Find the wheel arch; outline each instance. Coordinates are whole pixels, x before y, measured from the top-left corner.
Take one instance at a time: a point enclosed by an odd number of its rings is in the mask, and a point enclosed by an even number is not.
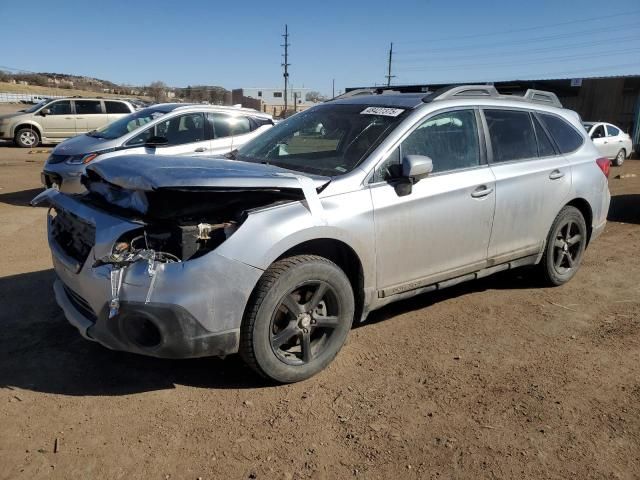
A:
[[[326,258],[334,263],[344,271],[351,284],[354,294],[355,306],[354,321],[359,321],[362,317],[365,306],[365,273],[362,261],[360,257],[352,247],[343,241],[335,238],[326,237],[302,241],[284,251],[270,263],[272,264],[284,258],[297,255],[317,255]],[[254,287],[249,299],[253,298],[256,288],[258,288],[259,280]],[[251,301],[250,299],[245,307],[245,310],[250,307]]]
[[[34,123],[30,123],[26,122],[28,123],[21,123],[14,127],[12,134],[13,138],[15,136],[19,130],[26,128],[31,129],[36,131],[41,141],[42,141],[42,130],[39,125],[38,125]]]
[[[587,229],[587,246],[591,238],[592,231],[593,225],[593,212],[591,206],[587,200],[581,197],[577,197],[567,203],[565,206],[572,206],[578,209],[584,217]]]

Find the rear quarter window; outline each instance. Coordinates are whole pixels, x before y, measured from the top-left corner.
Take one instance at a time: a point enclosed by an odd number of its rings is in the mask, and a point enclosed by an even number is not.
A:
[[[583,137],[566,121],[554,115],[544,114],[539,113],[537,114],[553,138],[561,153],[565,154],[570,153],[578,149],[583,143]]]

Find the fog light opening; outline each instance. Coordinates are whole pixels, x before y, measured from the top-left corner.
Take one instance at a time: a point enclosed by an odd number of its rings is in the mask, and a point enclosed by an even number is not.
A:
[[[129,340],[140,347],[147,348],[157,347],[162,342],[162,335],[158,327],[150,320],[143,316],[127,316],[122,322],[124,333]]]

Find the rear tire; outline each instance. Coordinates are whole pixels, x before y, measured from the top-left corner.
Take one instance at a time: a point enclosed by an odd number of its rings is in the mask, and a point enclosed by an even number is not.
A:
[[[622,165],[624,162],[626,158],[626,153],[625,149],[621,149],[617,154],[615,158],[612,163],[613,163],[613,165],[618,167]]]
[[[587,240],[587,229],[584,217],[578,209],[572,206],[565,206],[557,216],[553,223],[548,235],[543,256],[539,266],[544,282],[549,285],[558,286],[569,281],[576,273],[581,263]]]
[[[260,280],[249,302],[241,328],[240,353],[245,362],[261,375],[281,383],[291,383],[306,379],[321,371],[331,362],[343,345],[351,328],[355,307],[353,290],[345,273],[331,261],[323,257],[312,255],[297,255],[279,260],[269,267]]]
[[[20,128],[16,133],[14,137],[14,141],[16,145],[22,148],[33,148],[38,146],[40,142],[39,134],[37,130],[30,128]]]

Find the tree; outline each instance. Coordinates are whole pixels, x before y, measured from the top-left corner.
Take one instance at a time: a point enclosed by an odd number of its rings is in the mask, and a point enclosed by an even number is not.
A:
[[[160,103],[166,100],[167,96],[166,93],[167,87],[165,83],[161,81],[153,81],[147,89],[149,94],[156,103]]]
[[[305,100],[308,101],[316,103],[319,102],[324,102],[327,98],[319,92],[317,91],[310,91],[306,93]]]

